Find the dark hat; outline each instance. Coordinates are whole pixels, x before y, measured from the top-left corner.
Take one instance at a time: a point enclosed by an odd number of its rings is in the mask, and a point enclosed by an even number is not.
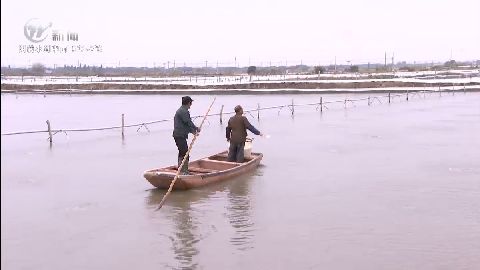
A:
[[[239,105],[238,105],[236,106],[235,106],[234,110],[236,113],[240,112],[243,108]]]
[[[183,96],[182,99],[182,105],[184,105],[188,104],[194,100],[189,96]]]

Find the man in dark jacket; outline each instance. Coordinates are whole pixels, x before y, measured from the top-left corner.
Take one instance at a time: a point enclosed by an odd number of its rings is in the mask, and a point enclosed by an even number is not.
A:
[[[190,115],[189,110],[192,104],[193,99],[187,95],[182,98],[182,105],[176,112],[174,118],[174,125],[173,136],[179,152],[178,155],[178,166],[180,166],[188,150],[187,139],[189,133],[196,134],[200,132],[200,128],[196,127],[192,121]],[[186,160],[183,167],[181,169],[181,173],[185,175],[189,174],[188,169],[189,156],[187,156]]]
[[[262,136],[262,133],[249,123],[248,119],[243,115],[243,109],[239,104],[234,108],[236,115],[231,117],[228,122],[228,125],[226,129],[226,137],[230,144],[228,156],[228,161],[239,162],[243,162],[244,158],[244,150],[247,134],[246,130],[249,130],[256,135]]]

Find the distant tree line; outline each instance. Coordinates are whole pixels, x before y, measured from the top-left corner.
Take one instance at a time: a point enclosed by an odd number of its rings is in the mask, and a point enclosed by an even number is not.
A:
[[[1,67],[1,71],[2,75],[11,76],[42,76],[46,75],[53,76],[120,76],[143,77],[180,76],[203,76],[226,75],[247,74],[251,76],[256,75],[274,75],[297,74],[312,74],[339,73],[343,72],[356,73],[388,72],[394,69],[404,71],[437,70],[445,70],[453,68],[474,67],[479,68],[480,61],[466,62],[458,62],[453,59],[442,64],[408,64],[405,62],[399,62],[395,66],[389,65],[385,65],[380,63],[351,65],[341,65],[313,66],[303,65],[258,67],[260,66],[238,67],[178,67],[174,68],[156,67],[114,67],[82,65],[75,66],[71,65],[57,66],[50,68],[41,63],[34,63],[30,68],[21,68]]]

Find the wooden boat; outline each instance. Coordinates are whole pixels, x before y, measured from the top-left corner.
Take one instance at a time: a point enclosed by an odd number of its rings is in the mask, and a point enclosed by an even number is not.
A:
[[[251,153],[250,158],[246,158],[243,163],[231,162],[227,161],[227,151],[225,151],[215,155],[190,162],[188,168],[191,175],[180,175],[176,181],[173,189],[184,190],[201,187],[213,183],[233,178],[255,169],[259,164],[263,156],[261,153]],[[170,166],[164,168],[148,170],[144,172],[144,177],[155,187],[163,189],[168,189],[176,174],[178,166]]]

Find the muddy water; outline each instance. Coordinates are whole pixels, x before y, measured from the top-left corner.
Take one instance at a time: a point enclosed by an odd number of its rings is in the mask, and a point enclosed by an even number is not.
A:
[[[288,107],[261,112],[259,122],[256,113],[247,117],[262,132],[272,135],[270,139],[254,138],[253,149],[264,153],[263,165],[248,175],[203,189],[172,193],[164,207],[158,212],[153,211],[165,192],[153,188],[142,176],[143,170],[176,163],[176,148],[171,135],[171,122],[126,130],[125,141],[118,130],[81,133],[68,132],[55,134],[53,147],[49,148],[46,135],[2,136],[1,148],[1,243],[2,269],[347,269],[480,269],[480,106],[480,94],[412,96],[407,104],[403,98],[394,98],[389,106],[384,99],[370,107],[364,102],[330,104],[321,115],[314,107],[296,107],[294,119]],[[2,95],[2,132],[45,129],[45,120],[50,120],[53,128],[79,128],[118,125],[124,112],[127,124],[162,119],[171,119],[179,101],[179,96],[56,96]],[[291,103],[292,96],[295,104],[317,102],[318,95],[272,96],[219,96],[212,110],[218,113],[222,104],[230,112],[236,104],[242,104],[246,109]],[[226,149],[224,127],[217,116],[209,118],[193,150],[192,160]],[[191,115],[202,115],[213,98],[207,96],[196,96]],[[323,101],[341,100],[346,96],[324,95]]]

